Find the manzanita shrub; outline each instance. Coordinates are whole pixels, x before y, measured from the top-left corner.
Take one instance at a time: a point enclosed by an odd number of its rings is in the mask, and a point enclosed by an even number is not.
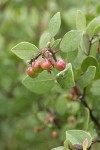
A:
[[[66,131],[66,139],[63,146],[52,149],[55,150],[84,150],[91,149],[92,144],[99,141],[98,136],[94,136],[89,129],[89,116],[91,120],[95,125],[96,128],[99,132],[100,126],[100,120],[98,120],[98,116],[95,115],[92,109],[92,106],[89,105],[87,99],[94,99],[96,102],[96,97],[100,97],[100,15],[87,24],[85,16],[82,12],[78,10],[76,17],[76,30],[72,30],[68,32],[60,39],[56,39],[55,37],[59,30],[61,25],[61,20],[59,12],[54,15],[51,19],[48,26],[47,30],[41,35],[39,43],[39,49],[34,44],[27,42],[22,42],[13,47],[11,51],[20,58],[24,60],[27,65],[26,76],[23,80],[23,85],[31,91],[39,94],[43,94],[47,92],[52,91],[55,89],[59,89],[61,91],[70,91],[69,97],[70,96],[72,100],[79,101],[83,105],[84,109],[84,113],[87,117],[85,126],[84,130],[70,130]],[[51,135],[56,138],[56,132],[54,130]]]

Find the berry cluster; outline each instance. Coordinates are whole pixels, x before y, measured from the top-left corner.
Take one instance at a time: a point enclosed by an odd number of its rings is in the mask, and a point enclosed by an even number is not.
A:
[[[54,68],[55,68],[60,71],[64,70],[66,66],[66,62],[63,60],[62,59],[58,60],[56,58],[56,54],[57,50],[56,52],[52,51],[50,47],[43,49],[36,57],[30,60],[29,64],[31,64],[31,65],[27,70],[27,74],[32,78],[34,78],[38,76],[38,74],[44,70],[47,70],[50,74],[53,67]],[[40,57],[41,55],[43,59],[42,61],[38,60],[39,55]]]

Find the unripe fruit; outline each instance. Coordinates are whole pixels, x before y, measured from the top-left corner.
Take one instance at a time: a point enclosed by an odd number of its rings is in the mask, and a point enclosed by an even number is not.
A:
[[[38,76],[38,73],[33,72],[33,71],[32,67],[29,67],[26,72],[27,72],[28,75],[32,78],[34,78]]]
[[[66,67],[66,62],[63,60],[57,60],[54,66],[55,66],[56,69],[60,71],[64,70]]]
[[[41,72],[42,70],[41,65],[41,61],[37,60],[36,59],[33,63],[32,61],[32,68],[34,72]]]
[[[57,137],[57,132],[56,131],[52,131],[51,135],[52,135],[53,138]]]
[[[49,70],[51,67],[51,62],[47,59],[46,59],[42,61],[41,64],[41,68],[43,68],[45,70]]]

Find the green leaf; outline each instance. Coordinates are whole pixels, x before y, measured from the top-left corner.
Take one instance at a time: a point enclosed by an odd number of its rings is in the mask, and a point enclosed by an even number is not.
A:
[[[76,28],[79,30],[85,31],[86,27],[86,19],[84,14],[79,10],[77,11],[76,22]]]
[[[64,146],[64,150],[69,150],[69,145],[70,141],[66,140],[65,139]]]
[[[61,95],[57,100],[56,105],[55,107],[58,114],[63,115],[64,115],[67,109],[67,101],[65,95]]]
[[[80,44],[80,43],[82,36],[82,32],[81,31],[73,30],[68,32],[67,32],[62,39],[60,46],[61,50],[62,51],[67,53],[68,52],[76,50]]]
[[[66,69],[57,74],[56,78],[58,83],[59,83],[62,88],[65,89],[73,87],[75,85],[74,80],[73,71],[72,70],[72,66],[70,62],[68,65],[67,63]]]
[[[42,49],[46,47],[48,42],[50,42],[51,37],[49,33],[46,32],[42,34],[40,38],[39,44],[39,48]]]
[[[92,66],[88,67],[87,71],[81,76],[77,83],[78,83],[79,87],[82,88],[83,88],[87,86],[91,83],[95,76],[96,68],[95,66]]]
[[[99,25],[95,27],[93,35],[94,34],[95,35],[99,33],[100,31],[100,23]]]
[[[70,51],[72,52],[65,53],[61,51],[60,53],[62,58],[66,60],[67,62],[71,62],[72,63],[74,61],[78,54],[78,50],[74,50],[76,51]]]
[[[89,118],[90,114],[88,108],[84,108],[84,118],[85,116],[84,125],[84,130],[87,131],[88,130],[89,120],[90,116]]]
[[[95,79],[100,79],[100,63],[98,63],[98,65],[96,69],[96,72]]]
[[[54,50],[57,46],[59,46],[61,39],[56,39],[58,40],[55,40],[51,46]]]
[[[31,78],[27,76],[23,81],[24,86],[30,90],[30,91],[40,94],[45,93],[51,90],[51,89],[54,85],[54,76],[53,75],[48,73],[47,71],[42,71],[44,72],[40,73],[38,77],[33,79],[34,78]]]
[[[49,23],[49,27],[48,27],[50,35],[52,36],[50,37],[54,37],[56,35],[60,28],[61,23],[60,12],[59,12],[55,14],[51,19]]]
[[[85,72],[89,66],[93,66],[97,67],[98,64],[96,59],[92,56],[87,56],[89,57],[86,57],[83,61],[81,65],[82,70]]]
[[[87,138],[88,142],[88,146],[89,148],[92,142],[92,138],[90,134],[84,131],[80,130],[68,130],[70,131],[66,131],[66,139],[70,141],[71,143],[75,145],[76,144],[82,145],[84,140]]]
[[[95,81],[94,81],[92,85],[91,90],[92,94],[96,96],[100,96],[100,79]]]
[[[80,67],[82,63],[86,56],[84,52],[82,50],[81,51],[79,47],[78,52],[78,53],[75,60],[74,61],[74,68],[76,69],[80,69]]]
[[[83,34],[81,42],[81,45],[80,43],[82,51],[86,52],[86,54],[89,50],[89,44],[90,46],[89,37],[85,34]]]
[[[94,126],[94,124],[91,120],[91,123],[89,120],[88,130],[87,130],[91,135],[93,137],[97,137],[97,132]]]
[[[75,150],[74,146],[72,144],[69,140],[65,140],[64,145],[64,150],[69,150],[72,149],[70,150]],[[70,146],[70,149],[69,148]]]
[[[28,60],[36,56],[37,54],[38,52],[39,54],[39,49],[34,45],[28,42],[22,42],[18,44],[10,50],[12,51],[12,52],[20,58],[26,60]]]
[[[89,23],[87,27],[86,32],[89,36],[93,36],[94,35],[94,31],[97,26],[100,25],[100,17],[97,17],[95,18]]]
[[[59,146],[61,147],[54,148],[51,150],[63,150],[63,146]]]

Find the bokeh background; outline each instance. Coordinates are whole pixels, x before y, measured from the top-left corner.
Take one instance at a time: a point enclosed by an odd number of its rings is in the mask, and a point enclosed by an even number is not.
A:
[[[59,33],[56,38],[62,37],[68,30],[75,29],[75,18],[77,9],[82,10],[85,14],[87,18],[87,23],[91,20],[96,16],[100,15],[100,4],[99,0],[0,0],[0,150],[49,150],[54,147],[60,146],[65,138],[65,131],[68,129],[84,129],[84,123],[85,119],[83,114],[82,116],[82,110],[79,103],[71,101],[65,98],[65,93],[61,95],[59,89],[51,92],[44,95],[38,95],[30,92],[23,86],[21,81],[24,75],[25,75],[26,65],[10,51],[13,46],[20,42],[25,41],[33,43],[38,46],[39,39],[41,35],[46,28],[51,17],[55,13],[59,11],[61,12],[62,25]],[[58,125],[52,124],[52,115],[50,116],[51,111],[56,118],[61,120],[62,124],[60,130]],[[48,116],[51,117],[51,119],[44,129],[40,132],[37,132],[37,127],[40,128],[44,125]],[[53,137],[53,131],[56,131],[57,135]],[[61,99],[63,99],[63,104],[61,100]]]

